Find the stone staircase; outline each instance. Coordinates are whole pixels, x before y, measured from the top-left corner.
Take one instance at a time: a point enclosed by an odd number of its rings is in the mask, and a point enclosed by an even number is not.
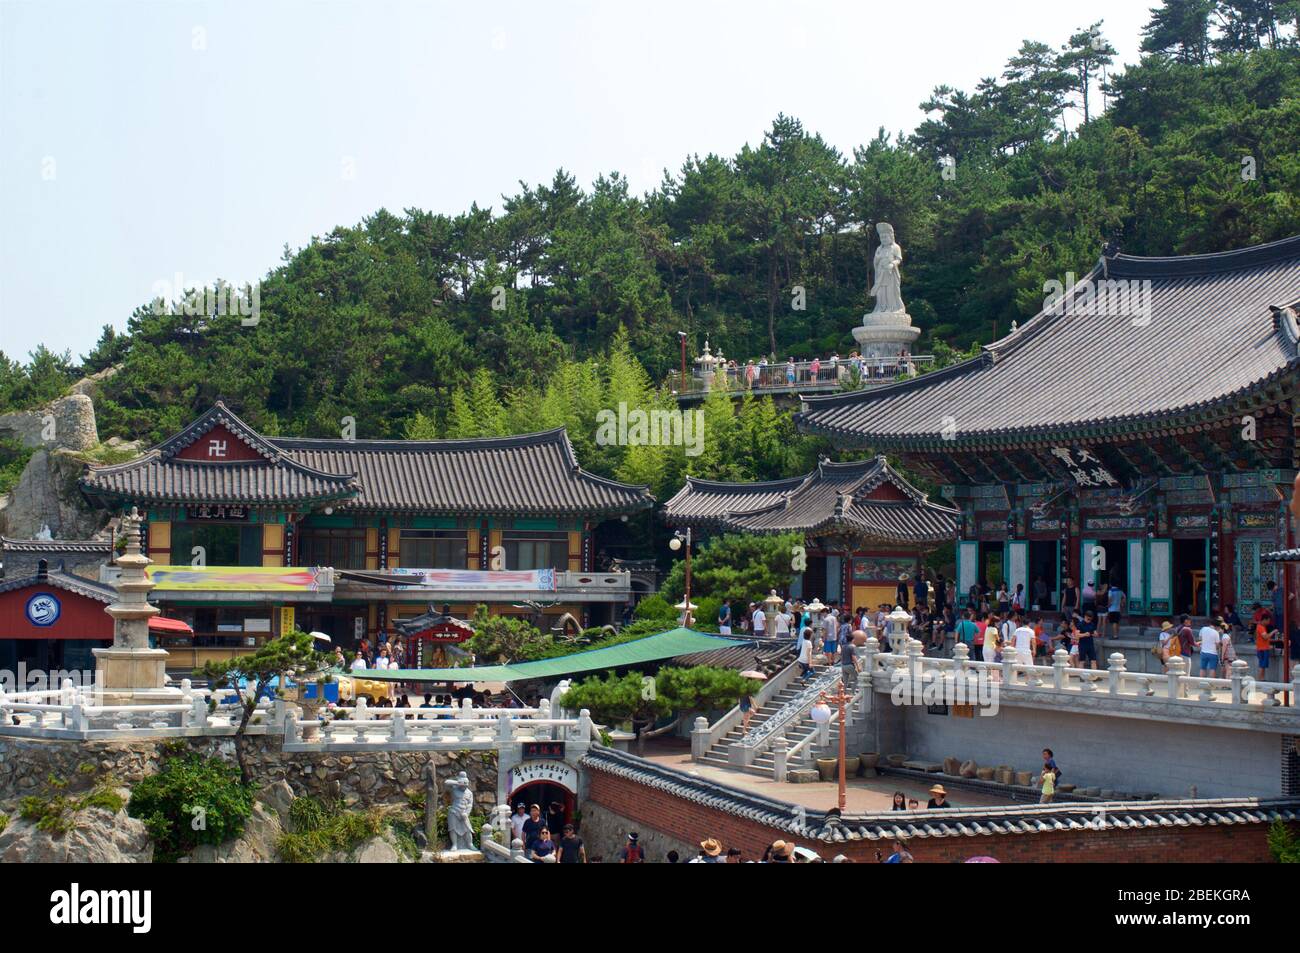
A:
[[[754,712],[750,724],[751,731],[777,715],[797,698],[807,683],[797,677]],[[734,764],[729,760],[731,748],[740,741],[744,733],[738,724],[707,751],[701,759],[700,763],[716,767],[739,769],[740,764]],[[749,773],[771,778],[774,770],[774,758],[770,745],[756,756],[755,761],[744,769]],[[786,736],[791,745],[814,729],[814,721],[807,713],[799,720],[786,726]],[[830,738],[832,747],[838,745],[838,725],[831,725]],[[815,668],[809,682],[826,671],[826,667],[822,665]]]

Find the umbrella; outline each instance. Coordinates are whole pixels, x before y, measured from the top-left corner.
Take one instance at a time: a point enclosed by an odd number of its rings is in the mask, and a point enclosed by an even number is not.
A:
[[[312,631],[310,634],[314,640],[321,641],[328,643],[333,642],[330,636],[319,631]]]
[[[964,863],[970,864],[971,863],[1000,863],[997,859],[989,856],[976,856],[967,859]]]
[[[740,673],[740,677],[763,681],[767,680],[767,675],[757,670],[748,670]]]
[[[176,633],[188,635],[194,634],[192,628],[182,620],[158,616],[154,616],[149,619],[147,627],[149,631],[164,633]]]

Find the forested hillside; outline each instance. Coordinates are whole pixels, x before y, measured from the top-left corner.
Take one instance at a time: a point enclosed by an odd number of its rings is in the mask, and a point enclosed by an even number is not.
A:
[[[764,402],[710,403],[710,447],[698,458],[595,444],[594,410],[624,401],[667,404],[657,387],[678,361],[678,330],[689,333],[693,354],[706,338],[732,358],[849,353],[852,327],[867,309],[874,222],[891,221],[905,250],[903,295],[923,334],[915,350],[944,356],[998,336],[1041,306],[1044,281],[1089,270],[1105,241],[1147,256],[1215,251],[1300,234],[1300,2],[1168,0],[1152,13],[1140,64],[1120,70],[1098,23],[1069,36],[1024,42],[1001,73],[964,92],[941,85],[924,105],[928,119],[907,136],[864,130],[864,144],[843,156],[793,117],[779,115],[760,139],[733,156],[692,155],[652,193],[634,196],[616,171],[585,187],[566,173],[460,214],[382,210],[287,253],[262,281],[258,326],[241,328],[239,315],[188,315],[142,302],[120,334],[109,328],[82,359],[39,351],[22,364],[0,356],[0,409],[32,405],[57,394],[79,375],[121,363],[98,400],[100,436],[161,438],[221,396],[267,433],[338,435],[341,417],[354,417],[358,436],[465,436],[568,424],[585,466],[668,491],[685,471],[726,478],[772,478],[806,469],[819,449]],[[791,308],[794,287],[806,289],[806,311]]]

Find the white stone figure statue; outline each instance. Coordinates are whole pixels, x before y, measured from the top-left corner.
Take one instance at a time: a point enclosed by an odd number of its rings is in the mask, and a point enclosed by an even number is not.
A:
[[[473,805],[473,794],[470,782],[465,771],[461,771],[456,777],[447,781],[446,786],[452,796],[448,811],[448,826],[452,851],[474,851],[472,830],[470,823],[470,816]]]
[[[877,225],[880,244],[873,257],[875,280],[870,292],[875,299],[874,309],[864,316],[861,325],[851,329],[863,360],[879,362],[882,375],[887,361],[889,367],[896,367],[901,363],[910,373],[913,369],[909,367],[911,346],[921,331],[912,324],[901,296],[901,277],[900,266],[903,256],[900,246],[896,243],[892,224],[882,222]]]
[[[875,281],[870,293],[877,299],[872,313],[895,313],[906,312],[901,295],[901,278],[900,265],[903,257],[900,246],[896,243],[892,224],[882,222],[877,225],[880,244],[873,258]]]

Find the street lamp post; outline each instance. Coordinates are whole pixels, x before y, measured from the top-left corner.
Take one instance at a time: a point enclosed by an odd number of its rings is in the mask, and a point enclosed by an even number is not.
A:
[[[684,594],[684,600],[680,607],[684,609],[684,625],[689,628],[693,623],[691,611],[695,607],[691,602],[691,588],[692,584],[691,567],[692,528],[688,527],[684,534],[679,531],[675,532],[668,545],[674,552],[680,550],[685,543],[685,562],[684,571],[685,575]]]
[[[846,766],[846,705],[852,698],[844,692],[843,684],[841,683],[834,694],[829,695],[825,692],[821,692],[819,700],[821,704],[832,704],[837,706],[839,717],[838,785],[838,807],[841,813],[845,810],[847,797]]]
[[[686,366],[686,349],[687,333],[679,330],[678,334],[680,346],[680,376],[679,393],[685,394],[687,389]]]

